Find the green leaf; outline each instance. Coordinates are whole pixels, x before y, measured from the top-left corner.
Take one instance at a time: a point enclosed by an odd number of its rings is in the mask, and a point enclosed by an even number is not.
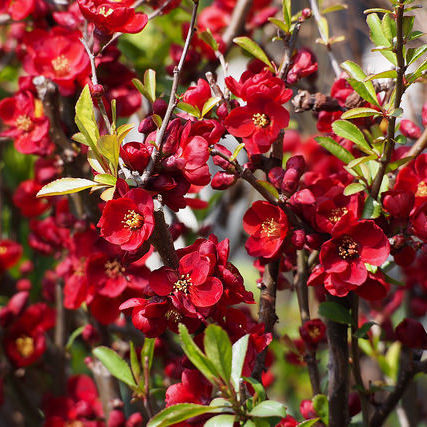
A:
[[[403,23],[402,27],[403,31],[403,35],[405,38],[409,36],[412,30],[414,24],[415,16],[414,16],[407,15],[403,17]]]
[[[154,338],[145,338],[143,347],[141,351],[141,364],[143,365],[145,362],[145,358],[148,357],[148,370],[151,370],[152,363],[154,354],[155,340]]]
[[[333,5],[321,10],[321,14],[324,15],[333,12],[340,11],[348,9],[348,6],[344,4],[335,4],[337,5]]]
[[[145,71],[144,76],[144,86],[146,91],[148,95],[148,99],[153,103],[156,99],[156,73],[153,69],[149,69]]]
[[[271,71],[274,71],[274,67],[261,47],[255,42],[251,39],[247,37],[237,37],[233,39],[234,44],[235,43],[258,59],[265,63],[269,67]]]
[[[385,14],[382,19],[381,24],[384,36],[385,36],[388,41],[388,45],[392,45],[393,39],[396,35],[396,21],[392,18],[390,14]]]
[[[374,154],[371,155],[362,157],[360,157],[348,163],[348,168],[355,168],[360,165],[369,161],[374,160],[378,157]]]
[[[341,118],[344,119],[353,119],[363,117],[378,116],[382,116],[381,112],[371,108],[354,108],[352,109],[347,111],[342,114]]]
[[[370,75],[366,78],[365,77],[365,81],[370,81],[376,79],[388,78],[392,79],[397,78],[397,71],[395,70],[389,70],[378,73]]]
[[[290,31],[289,30],[284,22],[276,18],[269,17],[268,20],[275,25],[281,30],[286,33]]]
[[[237,157],[241,150],[245,147],[245,143],[240,143],[236,148],[233,153],[231,157],[230,156],[230,161],[234,161]]]
[[[117,104],[116,99],[113,99],[111,102],[111,110],[112,122],[111,124],[112,132],[115,132],[116,128],[117,116]]]
[[[324,148],[340,160],[347,164],[351,161],[354,160],[354,156],[346,149],[340,145],[330,137],[315,137],[315,140]]]
[[[129,132],[135,127],[133,126],[135,125],[127,123],[129,124],[124,124],[119,127],[116,131],[118,138],[120,145],[124,139]]]
[[[203,117],[214,107],[218,104],[221,99],[221,97],[212,97],[208,99],[203,106],[202,111],[202,117]]]
[[[348,310],[340,304],[335,302],[330,301],[326,301],[319,305],[319,314],[324,317],[337,323],[345,324],[350,325],[353,323],[352,318]]]
[[[232,365],[232,346],[229,338],[227,332],[218,325],[211,324],[205,329],[204,342],[204,346],[206,355],[216,368],[224,382],[228,384],[230,380]]]
[[[202,32],[198,34],[201,39],[215,51],[218,51],[218,44],[214,37],[213,36],[210,29],[208,28],[207,30]]]
[[[108,160],[111,167],[111,171],[115,174],[117,173],[118,161],[119,161],[120,145],[117,135],[113,134],[114,135],[105,135],[101,136],[97,143],[97,147],[101,155]]]
[[[367,23],[370,29],[370,37],[373,43],[377,46],[381,46],[390,47],[390,44],[387,38],[383,33],[381,21],[376,13],[370,13],[367,18]],[[382,51],[381,54],[391,63],[396,66],[397,62],[396,56],[393,52],[389,51]]]
[[[259,184],[263,187],[271,194],[277,199],[279,198],[279,194],[278,191],[270,182],[262,180],[257,180],[258,185]]]
[[[181,101],[177,104],[177,108],[178,108],[187,113],[197,118],[201,118],[201,114],[198,108],[197,107],[187,103]]]
[[[219,374],[215,366],[201,351],[197,345],[196,345],[188,332],[188,330],[184,324],[180,323],[178,328],[181,342],[183,350],[186,355],[193,364],[212,384],[217,384],[218,380]]]
[[[423,73],[423,72],[427,70],[427,60],[424,60],[419,66],[413,73],[408,75],[407,77],[408,83],[412,83],[418,79]]]
[[[151,117],[157,128],[160,129],[163,121],[161,117],[162,116],[160,116],[156,114],[152,114],[152,116]]]
[[[354,334],[355,337],[362,339],[368,339],[368,337],[367,333],[371,328],[373,325],[377,324],[377,323],[373,321],[370,321],[365,323],[359,328],[357,330]]]
[[[332,123],[332,129],[336,134],[353,142],[363,151],[369,154],[372,154],[372,149],[366,141],[364,135],[357,126],[352,123],[348,121],[342,120],[338,120]]]
[[[302,422],[297,425],[297,427],[311,427],[317,423],[320,419],[321,418],[312,418],[314,419],[309,419]]]
[[[312,400],[313,404],[313,408],[324,424],[327,425],[329,424],[329,407],[328,400],[327,396],[326,396],[322,394],[318,394],[314,396]]]
[[[85,327],[83,326],[80,327],[74,330],[68,339],[66,344],[65,347],[66,350],[69,351],[73,344],[76,338],[81,335]]]
[[[285,32],[289,32],[291,27],[292,20],[291,5],[291,0],[283,0],[283,16],[285,27]]]
[[[126,362],[114,351],[109,348],[104,346],[101,346],[93,349],[93,353],[101,362],[113,376],[133,388],[137,386],[133,377],[131,370]]]
[[[360,192],[361,191],[365,190],[365,186],[363,184],[355,182],[356,183],[352,183],[346,186],[343,193],[345,196],[349,196]]]
[[[85,135],[83,133],[80,132],[76,133],[70,138],[76,142],[80,143],[87,146],[90,146],[87,140]]]
[[[389,172],[391,172],[397,169],[403,165],[413,160],[414,156],[409,156],[397,160],[388,164],[386,170],[387,174]]]
[[[251,410],[248,415],[254,417],[273,417],[275,416],[283,418],[286,416],[286,407],[282,403],[275,401],[269,400],[265,400],[260,403]]]
[[[377,13],[386,13],[390,14],[394,12],[393,11],[381,8],[369,8],[371,9],[366,9],[364,12],[364,14]]]
[[[96,144],[100,136],[97,124],[96,122],[94,108],[88,84],[83,89],[77,102],[75,108],[75,122],[80,131],[85,137],[87,143],[92,149],[97,154]]]
[[[352,61],[346,61],[341,64],[342,68],[354,79],[358,81],[363,81],[366,77],[366,75],[362,69],[359,65]]]
[[[117,179],[116,177],[109,174],[98,174],[94,176],[94,181],[96,181],[98,183],[110,186],[115,186],[117,181]]]
[[[369,195],[367,199],[366,199],[362,215],[363,220],[364,219],[371,219],[379,217],[381,213],[381,205],[375,200],[370,196]]]
[[[379,103],[376,97],[375,95],[374,97],[375,91],[371,81],[363,82],[365,81],[359,81],[352,78],[348,78],[347,80],[348,82],[352,87],[363,99],[372,104],[379,106]]]
[[[258,400],[263,401],[266,399],[266,393],[262,383],[261,383],[255,379],[250,377],[243,377],[244,380],[251,384],[258,398]]]
[[[53,196],[60,195],[70,194],[74,193],[90,188],[95,187],[100,185],[98,183],[87,179],[79,178],[61,178],[51,182],[47,184],[37,193],[37,197]]]
[[[152,418],[148,421],[147,427],[166,427],[175,424],[179,423],[188,419],[194,417],[211,412],[215,412],[213,407],[189,403],[182,403],[180,404],[174,405],[167,408],[158,413]]]
[[[232,361],[231,380],[233,385],[236,392],[238,392],[240,387],[240,380],[247,351],[249,339],[249,335],[247,333],[232,345]]]
[[[427,44],[424,45],[417,48],[410,48],[407,50],[406,59],[407,64],[410,65],[427,52]]]
[[[204,427],[233,427],[234,423],[236,419],[236,416],[231,414],[222,414],[211,418],[208,421],[204,423]]]
[[[139,383],[139,381],[141,374],[141,366],[140,366],[133,342],[132,341],[128,344],[130,344],[130,354],[131,370],[136,381],[137,382]]]

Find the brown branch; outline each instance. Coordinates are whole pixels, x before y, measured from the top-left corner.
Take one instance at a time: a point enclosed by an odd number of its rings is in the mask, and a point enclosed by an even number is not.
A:
[[[296,113],[307,111],[315,111],[313,112],[327,111],[331,112],[338,111],[342,111],[343,109],[335,98],[329,96],[319,92],[313,94],[306,90],[298,90],[298,93],[294,97],[291,102],[294,107]]]
[[[186,39],[179,63],[174,69],[173,73],[174,75],[168,107],[159,130],[157,131],[155,143],[150,160],[141,178],[142,186],[145,186],[149,179],[153,170],[161,157],[161,152],[163,144],[163,139],[169,122],[177,103],[176,95],[179,83],[180,76],[187,53],[189,49],[193,33],[194,33],[198,7],[199,3],[198,0],[193,2],[193,10],[191,20]]]
[[[360,398],[362,410],[363,418],[364,425],[367,425],[369,418],[369,402],[367,392],[364,385],[361,373],[359,345],[357,336],[355,335],[358,328],[359,299],[358,295],[354,294],[352,296],[352,304],[351,311],[353,322],[351,328],[351,342],[352,370],[354,379],[358,389],[358,393]]]
[[[258,318],[260,323],[264,323],[265,327],[265,332],[269,333],[273,332],[274,326],[278,319],[276,312],[276,300],[277,280],[279,269],[279,260],[275,260],[265,266],[261,287]],[[267,348],[257,355],[254,369],[251,376],[261,382],[262,371],[263,372],[265,368],[265,360]]]
[[[295,49],[296,43],[301,26],[304,20],[301,16],[295,25],[289,40],[285,40],[285,53],[279,68],[278,77],[286,81],[287,77],[292,61],[291,61],[293,53]]]
[[[420,137],[413,145],[410,149],[407,154],[407,156],[412,156],[415,158],[419,156],[427,146],[427,128],[426,128]]]
[[[408,386],[416,374],[421,373],[427,373],[427,360],[421,361],[423,362],[410,361],[410,366],[406,369],[402,369],[400,373],[394,390],[390,393],[385,401],[375,412],[372,416],[369,423],[369,427],[378,427],[382,426],[386,419],[396,406],[402,397]]]
[[[328,320],[326,321],[329,353],[328,371],[329,383],[328,390],[329,412],[329,427],[342,427],[349,425],[349,411],[348,407],[349,387],[349,357],[347,337],[347,325]],[[328,295],[327,299],[344,306],[348,309],[347,299],[343,298],[339,298]]]
[[[225,44],[225,51],[227,52],[230,48],[235,37],[243,33],[244,33],[245,26],[248,14],[253,4],[253,0],[238,0],[234,8],[231,18],[230,22],[222,37]]]
[[[404,43],[403,36],[403,27],[404,5],[403,0],[400,0],[398,5],[396,7],[396,35],[397,43],[396,47],[397,69],[396,92],[394,106],[395,109],[399,108],[405,88],[403,80],[406,68],[403,53],[403,47]],[[389,120],[387,132],[387,140],[384,153],[381,159],[378,172],[374,179],[371,190],[371,196],[375,199],[377,199],[379,194],[384,175],[385,175],[387,167],[391,159],[394,150],[395,140],[395,131],[396,117],[392,116]]]
[[[303,326],[310,318],[308,291],[307,281],[308,277],[308,262],[307,255],[305,250],[297,250],[297,274],[295,275],[294,282],[297,295],[301,321]],[[307,349],[304,356],[304,359],[307,365],[309,376],[312,388],[313,396],[321,393],[320,382],[320,378],[316,356],[316,351],[312,349]]]
[[[317,0],[310,0],[310,6],[312,10],[313,15],[316,21],[319,33],[327,49],[329,59],[334,72],[336,77],[339,78],[341,74],[341,71],[337,59],[332,51],[331,46],[329,40],[327,36],[324,32],[322,28],[322,17],[318,7]]]

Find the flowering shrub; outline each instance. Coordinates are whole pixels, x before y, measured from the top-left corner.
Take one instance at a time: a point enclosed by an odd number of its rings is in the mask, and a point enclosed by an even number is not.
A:
[[[345,4],[329,5],[313,0],[302,11],[300,2],[284,0],[280,6],[270,0],[215,0],[205,7],[196,0],[22,0],[0,0],[2,67],[0,114],[0,276],[1,280],[0,425],[116,427],[159,426],[346,426],[417,425],[422,422],[424,386],[417,374],[427,373],[427,336],[423,323],[427,310],[427,103],[408,104],[414,89],[422,92],[427,73],[425,34],[414,27],[419,7],[411,0],[392,0],[365,11],[368,34],[383,67],[378,73],[351,60],[338,63],[336,45],[353,35],[332,35],[333,15],[345,13]],[[310,41],[304,36],[304,27],[319,32],[319,39]]]

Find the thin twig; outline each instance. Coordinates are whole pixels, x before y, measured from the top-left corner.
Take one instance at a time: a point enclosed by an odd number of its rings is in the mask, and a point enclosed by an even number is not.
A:
[[[193,2],[193,11],[189,29],[179,63],[174,69],[173,73],[174,75],[168,107],[162,122],[162,124],[156,135],[155,145],[154,146],[149,163],[146,168],[141,178],[143,187],[145,186],[149,179],[156,165],[160,158],[163,140],[169,122],[177,103],[176,95],[179,83],[180,76],[187,53],[189,49],[193,33],[194,33],[198,7],[198,0]]]
[[[337,78],[341,75],[341,71],[337,59],[332,51],[331,46],[329,40],[327,36],[324,32],[322,28],[322,17],[318,7],[317,0],[310,0],[310,6],[312,10],[313,15],[316,21],[319,33],[327,49],[329,59],[334,72]]]
[[[253,4],[253,0],[238,0],[234,8],[229,25],[228,26],[222,37],[225,44],[225,51],[227,52],[231,46],[234,38],[240,34],[244,33],[244,30],[248,14]]]
[[[301,17],[295,25],[291,35],[290,40],[287,40],[285,46],[285,53],[282,60],[279,70],[278,77],[286,81],[287,75],[290,69],[292,56],[295,49],[296,43],[298,36],[303,20]]]
[[[427,128],[426,128],[420,137],[413,145],[410,149],[407,154],[407,156],[412,156],[415,158],[419,156],[427,146]]]
[[[404,5],[403,0],[400,0],[398,5],[396,7],[396,35],[397,43],[396,47],[397,67],[396,92],[394,106],[395,109],[399,108],[405,88],[403,81],[406,68],[403,53],[403,27]],[[377,174],[374,179],[371,190],[371,194],[372,198],[377,199],[386,170],[393,154],[395,142],[395,131],[396,117],[392,116],[389,120],[387,134],[387,139],[384,153],[381,159]]]
[[[149,361],[149,357],[145,355],[143,364],[144,382],[144,395],[143,399],[145,410],[146,408],[147,413],[150,418],[154,415],[153,414],[150,398],[150,382]]]
[[[358,339],[356,333],[358,327],[359,298],[357,294],[352,294],[352,305],[351,309],[352,317],[353,322],[351,328],[351,345],[352,365],[353,376],[356,384],[358,388],[358,393],[360,398],[362,410],[363,418],[363,422],[365,426],[368,424],[369,416],[369,402],[367,396],[367,392],[364,386],[362,377],[361,373],[360,360],[359,346]]]

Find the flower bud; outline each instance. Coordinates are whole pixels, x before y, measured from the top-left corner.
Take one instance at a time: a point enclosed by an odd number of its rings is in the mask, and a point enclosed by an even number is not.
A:
[[[153,132],[156,130],[156,126],[151,116],[147,117],[141,121],[138,127],[138,132],[145,134],[150,134],[148,133]]]
[[[421,129],[414,123],[410,120],[402,120],[400,123],[400,132],[406,137],[412,139],[418,139],[421,135]]]
[[[427,335],[425,330],[422,324],[415,320],[410,318],[406,318],[396,327],[395,332],[397,339],[405,346],[410,348],[419,349],[427,349]]]
[[[286,169],[295,169],[301,174],[304,172],[306,165],[304,157],[301,155],[296,155],[289,158],[286,164]]]
[[[141,414],[139,413],[133,413],[133,414],[129,416],[128,420],[126,422],[126,427],[142,427],[143,423],[143,418]]]
[[[349,407],[349,413],[351,417],[352,417],[358,414],[361,410],[361,404],[359,394],[356,392],[351,392],[349,395],[348,405]]]
[[[302,11],[302,17],[305,19],[307,19],[311,17],[312,16],[312,12],[310,8],[304,8]]]
[[[299,408],[302,416],[306,419],[316,418],[317,416],[316,412],[314,409],[313,404],[311,400],[302,400]]]
[[[212,188],[218,190],[224,190],[228,188],[235,183],[237,178],[234,174],[228,174],[228,173],[220,171],[216,173],[212,179],[211,184]]]
[[[91,87],[91,93],[93,97],[100,97],[104,95],[105,91],[104,87],[100,84],[96,84]]]
[[[153,112],[153,113],[158,115],[163,118],[166,113],[168,106],[168,104],[164,100],[160,98],[155,101],[154,102],[152,106]]]
[[[292,243],[295,247],[295,248],[299,250],[302,249],[305,243],[306,239],[306,234],[304,230],[302,229],[295,229],[293,233],[291,239]]]
[[[126,418],[121,410],[114,409],[114,410],[110,412],[110,414],[108,422],[108,427],[124,427],[126,422]]]

